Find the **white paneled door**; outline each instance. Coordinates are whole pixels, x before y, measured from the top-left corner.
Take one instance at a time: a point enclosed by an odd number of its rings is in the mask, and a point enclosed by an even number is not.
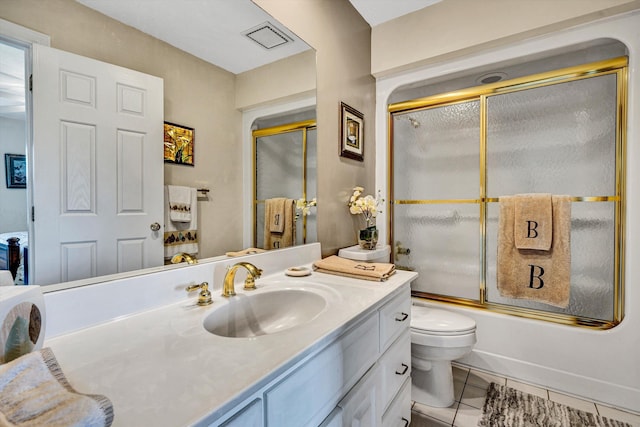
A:
[[[163,265],[163,229],[154,224],[163,224],[163,81],[159,78],[55,49],[33,45],[33,176],[34,234],[30,241],[30,249],[34,251],[31,283],[43,285]]]

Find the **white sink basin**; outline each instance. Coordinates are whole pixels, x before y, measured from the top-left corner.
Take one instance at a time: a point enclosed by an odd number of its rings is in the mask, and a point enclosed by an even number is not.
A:
[[[287,288],[255,293],[239,294],[230,298],[227,304],[216,309],[205,318],[203,324],[205,329],[212,334],[227,337],[252,337],[280,332],[306,323],[317,317],[327,307],[327,300],[322,294],[306,288]]]

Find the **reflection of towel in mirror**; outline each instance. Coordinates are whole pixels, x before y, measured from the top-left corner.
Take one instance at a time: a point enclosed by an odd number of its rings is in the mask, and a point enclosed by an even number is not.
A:
[[[80,394],[73,389],[67,380],[50,348],[45,348],[39,351],[33,352],[0,366],[0,425],[13,426],[27,425],[32,426],[108,426],[112,424],[114,415],[112,403],[106,397],[99,395]]]
[[[350,260],[334,255],[317,261],[313,264],[314,270],[319,272],[344,276],[348,277],[373,281],[385,281],[395,273],[395,265],[390,263],[372,263]]]
[[[269,204],[270,217],[269,215],[269,231],[273,233],[283,233],[285,225],[285,212],[287,200],[286,198],[276,198],[274,199],[270,199],[265,202]]]
[[[172,221],[168,202],[168,186],[165,186],[164,234],[164,258],[169,259],[181,252],[195,255],[199,252],[198,243],[198,227],[197,190],[194,188],[190,188],[191,221],[187,222],[176,222]]]
[[[264,241],[264,249],[270,250],[292,246],[295,244],[296,235],[295,206],[295,201],[292,199],[285,199],[284,206],[284,220],[282,223],[283,232],[276,232],[272,231],[271,226],[273,222],[274,214],[279,211],[279,207],[282,203],[281,198],[267,199],[265,202],[265,218]]]
[[[497,270],[497,287],[501,296],[507,298],[519,298],[532,300],[563,308],[569,304],[570,288],[570,256],[571,200],[569,196],[552,196],[553,236],[550,251],[526,249],[518,249],[515,244],[514,233],[514,196],[501,196],[498,235]]]
[[[176,222],[191,222],[192,218],[192,198],[191,194],[192,188],[180,186],[168,185],[168,206],[170,213],[170,220]],[[195,210],[198,205],[193,205]]]
[[[226,252],[225,256],[232,257],[236,257],[255,254],[262,253],[266,252],[266,250],[258,248],[249,248],[239,251],[234,251]]]

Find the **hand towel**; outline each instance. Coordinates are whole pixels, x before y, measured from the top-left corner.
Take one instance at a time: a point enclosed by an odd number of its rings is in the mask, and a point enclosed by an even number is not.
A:
[[[191,209],[191,222],[176,222],[172,221],[168,203],[165,202],[164,223],[164,256],[167,261],[175,255],[181,252],[195,256],[199,252],[198,241],[198,225],[197,192],[195,188],[190,189],[192,211]],[[168,201],[168,186],[165,186],[165,200]]]
[[[226,252],[225,256],[232,257],[237,257],[247,255],[256,254],[266,252],[266,250],[258,248],[248,248],[240,251],[236,251]]]
[[[516,248],[514,240],[514,196],[500,196],[500,210],[498,234],[497,273],[497,287],[501,296],[509,298],[520,298],[532,300],[563,308],[568,307],[570,294],[570,271],[571,267],[570,246],[571,212],[571,200],[569,196],[554,196],[552,198],[553,220],[553,236],[550,251],[545,251]]]
[[[50,348],[45,348],[39,351],[33,352],[0,366],[0,425],[12,427],[25,426],[75,426],[92,427],[111,426],[114,416],[112,403],[104,396],[77,393],[68,382]]]
[[[285,226],[285,212],[287,200],[286,198],[275,198],[273,199],[269,199],[265,201],[266,205],[265,207],[269,209],[269,231],[273,233],[283,233]]]
[[[531,249],[548,251],[551,247],[553,227],[552,220],[552,199],[551,194],[523,194],[514,196],[514,211],[515,219],[514,224],[515,244],[518,249]]]
[[[170,212],[170,220],[176,222],[192,222],[192,206],[198,206],[192,204],[192,188],[188,187],[168,185],[168,204]]]
[[[319,272],[338,275],[348,277],[373,281],[385,281],[395,273],[395,265],[388,263],[373,263],[354,261],[333,255],[318,261],[313,264],[314,270]]]
[[[284,213],[284,229],[282,233],[271,232],[270,224],[270,220],[272,217],[272,208],[273,204],[268,202],[274,199],[265,200],[265,216],[264,239],[264,249],[269,250],[283,248],[295,245],[296,237],[295,204],[295,200],[291,199],[286,199]]]

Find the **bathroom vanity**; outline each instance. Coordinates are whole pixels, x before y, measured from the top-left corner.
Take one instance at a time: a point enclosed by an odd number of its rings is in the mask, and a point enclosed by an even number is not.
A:
[[[178,301],[128,315],[120,315],[100,324],[53,337],[44,343],[51,347],[71,384],[80,392],[106,395],[114,403],[114,426],[148,425],[163,426],[334,426],[361,425],[406,426],[410,419],[410,283],[417,273],[399,271],[387,281],[381,283],[317,273],[301,278],[286,277],[281,268],[282,260],[272,262],[271,254],[242,257],[266,270],[254,291],[243,291],[241,279],[236,281],[236,297],[221,298],[219,277],[227,267],[241,259],[215,262],[212,289],[214,304],[204,307],[195,305],[197,294],[186,294]],[[241,327],[237,319],[230,317],[235,325],[224,329],[213,327],[210,320],[221,316],[213,313],[238,311],[242,306],[246,315],[257,317],[249,328]],[[263,319],[281,314],[281,319],[261,329]],[[267,311],[249,305],[251,301],[270,305]],[[304,305],[304,310],[293,310],[298,305]]]

